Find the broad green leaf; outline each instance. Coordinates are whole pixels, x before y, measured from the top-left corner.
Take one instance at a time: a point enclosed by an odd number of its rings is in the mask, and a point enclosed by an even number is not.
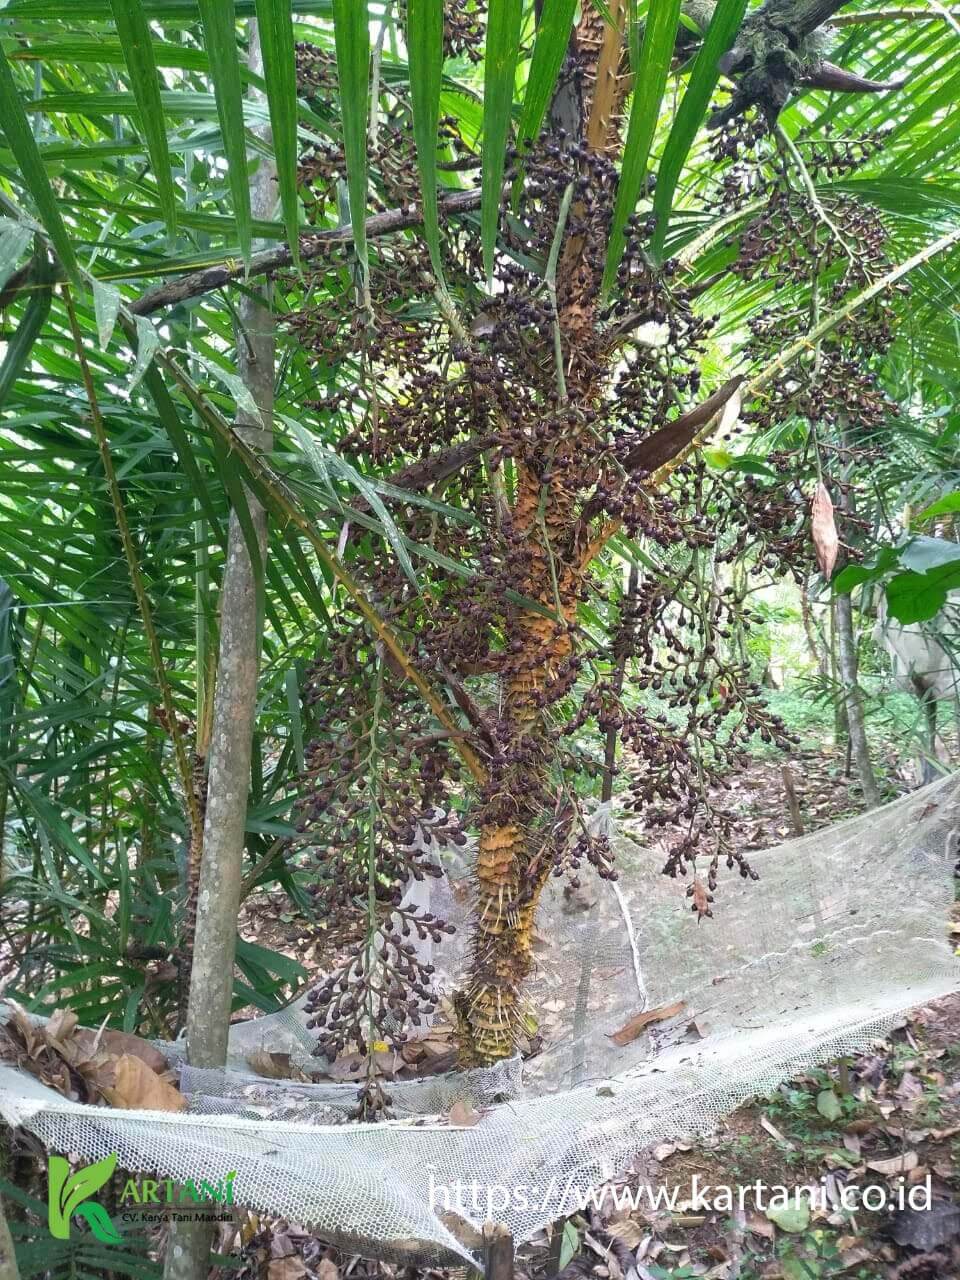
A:
[[[297,984],[307,976],[306,970],[297,962],[284,954],[237,937],[237,963],[243,965],[255,965],[278,977],[281,981]]]
[[[927,507],[915,518],[919,521],[926,521],[942,515],[950,514],[960,511],[960,492],[956,491],[942,497]]]
[[[299,204],[297,190],[298,147],[297,134],[297,119],[298,113],[295,47],[290,0],[256,0],[259,34],[263,63],[263,71],[269,107],[278,187],[287,237],[295,264],[299,265]]]
[[[239,375],[223,367],[215,360],[198,357],[203,366],[209,373],[223,384],[235,401],[238,408],[244,410],[262,426],[263,422],[259,407],[252,393]]]
[[[656,128],[674,50],[681,0],[650,0],[637,71],[619,182],[601,289],[607,295],[615,280],[626,242],[626,222],[635,210],[647,173],[649,155]]]
[[[518,143],[521,151],[536,141],[552,96],[568,45],[578,0],[545,0],[537,26],[535,42],[517,130]]]
[[[881,558],[884,562],[895,563],[897,559],[905,568],[920,573],[960,560],[960,545],[942,538],[920,535],[912,537],[900,547],[888,549],[892,555],[886,556],[881,551]]]
[[[605,0],[588,0],[592,5],[601,15],[607,25],[615,30],[618,29],[618,25],[613,16],[608,5]]]
[[[718,470],[724,470],[728,469],[734,457],[729,450],[720,446],[714,447],[705,448],[700,452],[709,467]]]
[[[559,1253],[559,1267],[562,1271],[576,1254],[580,1244],[580,1234],[572,1219],[564,1222]]]
[[[758,476],[763,476],[775,479],[777,475],[776,471],[760,458],[753,454],[734,455],[730,463],[730,470],[744,474]]]
[[[242,532],[253,575],[257,617],[262,620],[265,610],[264,584],[265,580],[264,559],[248,501],[248,489],[243,480],[250,478],[244,475],[235,455],[218,433],[214,432],[210,438],[216,460],[219,479],[225,489]]]
[[[816,1102],[817,1110],[825,1119],[832,1122],[838,1119],[842,1113],[842,1105],[838,1096],[833,1089],[825,1089],[818,1093]]]
[[[686,91],[682,99],[668,137],[658,171],[653,207],[656,223],[650,250],[655,261],[661,261],[677,184],[688,154],[703,120],[719,77],[719,60],[731,47],[742,22],[747,0],[719,0],[694,65]]]
[[[891,569],[900,565],[901,555],[906,548],[883,547],[868,563],[848,565],[835,575],[831,583],[834,593],[848,593],[858,586],[878,579]],[[935,541],[930,538],[917,541]],[[958,556],[960,556],[960,547],[957,547]],[[928,567],[924,565],[916,567],[923,568]]]
[[[413,124],[421,182],[424,229],[434,273],[440,283],[443,278],[437,197],[437,134],[443,62],[443,0],[407,0],[406,40],[410,70],[410,91],[413,114]]]
[[[221,546],[225,544],[223,527],[207,481],[199,466],[191,443],[182,424],[175,404],[160,371],[155,364],[147,362],[145,371],[140,375],[156,408],[160,423],[167,434],[202,509],[209,521],[214,538]],[[139,327],[136,332],[138,342],[140,332]]]
[[[765,1212],[765,1216],[783,1231],[792,1234],[799,1234],[805,1231],[810,1221],[810,1211],[809,1204],[801,1199],[794,1204],[768,1208]]]
[[[93,283],[94,307],[98,338],[101,350],[108,347],[116,322],[121,302],[121,294],[115,286],[96,279]]]
[[[296,667],[292,666],[288,670],[285,677],[284,683],[290,720],[290,735],[293,742],[298,769],[302,772],[305,768],[304,753],[303,730],[301,711],[301,700],[299,676]]]
[[[144,0],[144,11],[150,20],[195,22],[197,14],[197,0]],[[49,19],[51,15],[50,0],[9,0],[3,12],[7,16],[22,19]],[[89,19],[108,20],[111,16],[111,0],[70,0],[70,19],[76,21]],[[331,13],[331,0],[292,0],[292,7],[295,13],[320,16],[329,18]],[[235,8],[238,18],[252,17],[256,15],[255,0],[236,0]]]
[[[0,578],[0,752],[8,757],[14,752],[15,734],[14,715],[18,699],[17,677],[16,606],[15,598],[7,582]]]
[[[320,448],[309,431],[292,419],[279,414],[296,438],[319,476],[330,487],[329,470],[338,471],[350,484],[354,486],[378,517],[385,537],[390,544],[410,582],[419,593],[420,588],[413,565],[406,550],[405,541],[375,487],[348,462],[337,453]]]
[[[242,88],[239,65],[234,0],[197,0],[203,27],[205,46],[209,57],[218,117],[228,164],[228,174],[241,253],[245,261],[249,261],[252,243],[250,193],[248,176]]]
[[[886,586],[885,590],[888,609],[892,617],[904,624],[927,621],[935,616],[945,605],[949,591],[960,588],[960,562],[955,561],[920,574],[911,570],[894,576]]]
[[[642,35],[642,26],[638,14],[638,5],[637,0],[628,0],[627,21],[627,38],[629,62],[631,73],[635,78],[639,66]]]
[[[367,140],[370,40],[367,0],[332,0],[335,26],[335,41],[344,149],[346,163],[351,221],[356,255],[364,281],[368,274],[368,256],[365,224],[367,204]]]
[[[484,273],[489,287],[492,281],[495,249],[499,223],[510,119],[513,100],[515,71],[518,57],[523,6],[522,0],[489,0],[485,47],[482,152],[481,238]]]
[[[176,228],[177,216],[176,196],[167,143],[165,114],[161,103],[158,74],[153,52],[153,39],[141,0],[111,0],[115,25],[122,47],[130,85],[139,106],[140,119],[168,231],[172,235]]]
[[[856,587],[870,581],[872,576],[869,570],[861,565],[848,565],[833,578],[831,585],[836,594],[847,594]]]
[[[62,220],[57,201],[46,174],[34,136],[29,124],[5,52],[0,44],[0,127],[17,162],[23,183],[32,198],[40,219],[63,266],[74,282],[79,282],[79,272],[71,238]]]

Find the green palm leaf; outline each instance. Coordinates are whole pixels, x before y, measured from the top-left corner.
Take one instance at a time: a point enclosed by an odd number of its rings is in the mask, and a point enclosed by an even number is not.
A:
[[[288,239],[295,264],[299,264],[299,205],[297,193],[297,88],[294,37],[289,0],[256,0],[263,68],[269,105],[273,145],[281,206]]]
[[[651,0],[639,56],[632,104],[602,285],[602,292],[607,293],[612,285],[624,250],[626,221],[635,208],[646,175],[650,149],[656,129],[673,52],[681,0]]]
[[[537,140],[569,42],[576,7],[576,0],[545,0],[537,27],[535,43],[517,131],[521,151]]]
[[[19,167],[21,177],[34,202],[41,221],[63,266],[75,281],[79,279],[76,259],[71,239],[61,217],[57,201],[46,174],[35,139],[27,120],[6,55],[0,45],[0,125]]]
[[[157,69],[152,48],[153,39],[141,0],[111,0],[115,24],[122,48],[132,90],[136,98],[140,113],[140,118],[168,230],[172,235],[175,230],[177,218],[175,189],[170,166],[165,117],[161,101]]]
[[[410,69],[410,87],[415,138],[422,193],[424,229],[433,268],[438,280],[443,280],[437,199],[437,133],[443,61],[443,0],[408,0],[406,36]]]
[[[732,45],[741,24],[746,7],[746,0],[718,0],[702,46],[696,58],[687,89],[679,107],[665,147],[658,172],[653,209],[656,225],[650,249],[655,260],[661,261],[674,197],[681,172],[695,137],[700,127],[719,77],[719,60]]]
[[[250,190],[248,179],[241,78],[238,57],[234,0],[197,0],[203,26],[205,44],[209,56],[219,121],[229,168],[228,173],[241,252],[245,261],[249,261],[252,244]]]
[[[39,337],[51,308],[52,284],[55,274],[46,249],[39,239],[31,267],[30,290],[27,303],[14,336],[8,343],[0,368],[0,407],[4,404],[14,384],[26,367],[35,343]]]
[[[492,277],[495,249],[500,213],[507,143],[514,89],[514,79],[518,55],[523,5],[521,0],[489,0],[485,53],[482,158],[481,230],[483,265],[488,284]]]
[[[343,135],[347,172],[350,212],[356,254],[364,281],[367,277],[368,257],[365,223],[367,200],[367,168],[366,135],[367,130],[370,45],[367,0],[333,0],[336,53]]]

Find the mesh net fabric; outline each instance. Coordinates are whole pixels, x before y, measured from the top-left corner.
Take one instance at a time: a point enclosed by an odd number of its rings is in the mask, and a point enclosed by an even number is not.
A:
[[[484,1070],[388,1084],[396,1119],[375,1125],[347,1123],[357,1085],[261,1079],[245,1063],[254,1048],[284,1051],[307,1061],[312,1044],[298,1006],[233,1028],[227,1070],[183,1069],[182,1086],[190,1100],[190,1115],[115,1110],[74,1104],[10,1068],[0,1068],[0,1115],[34,1133],[52,1149],[92,1161],[116,1150],[122,1168],[168,1177],[217,1179],[236,1169],[235,1199],[261,1212],[312,1225],[321,1233],[368,1256],[443,1261],[468,1258],[475,1239],[445,1204],[455,1185],[525,1189],[495,1214],[520,1241],[576,1205],[582,1193],[623,1171],[641,1150],[664,1139],[708,1130],[737,1104],[813,1064],[866,1048],[904,1011],[960,988],[960,968],[946,936],[960,823],[960,774],[871,813],[750,857],[762,879],[750,884],[730,875],[722,882],[714,919],[698,924],[679,883],[661,876],[662,858],[614,830],[621,879],[589,886],[590,901],[566,898],[560,884],[551,881],[538,916],[537,973],[529,992],[544,1044],[537,1056]],[[682,1010],[620,1047],[609,1036],[637,1013],[683,1001]],[[430,908],[457,921],[465,913],[455,883],[436,882]],[[467,929],[436,957],[448,983],[457,980]],[[484,1109],[473,1127],[453,1128],[443,1116],[459,1098]],[[468,1191],[465,1218],[477,1228],[488,1214],[472,1211]]]

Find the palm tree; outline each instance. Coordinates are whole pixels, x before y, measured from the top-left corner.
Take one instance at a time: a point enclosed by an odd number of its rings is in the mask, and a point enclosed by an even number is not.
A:
[[[234,944],[237,901],[254,886],[277,882],[307,912],[310,882],[339,887],[340,904],[389,940],[399,884],[435,864],[404,837],[443,808],[450,838],[478,834],[476,920],[469,976],[456,1001],[463,1062],[487,1062],[514,1052],[538,899],[548,876],[588,860],[610,873],[608,849],[582,826],[595,762],[577,745],[580,731],[614,732],[640,755],[648,811],[695,811],[712,758],[710,709],[688,688],[686,734],[625,703],[608,679],[614,634],[630,688],[652,686],[657,653],[643,645],[680,601],[698,690],[728,663],[722,615],[702,606],[719,556],[753,551],[708,537],[720,516],[736,520],[740,479],[764,460],[734,441],[703,455],[710,434],[742,420],[773,428],[812,421],[808,393],[832,360],[858,360],[883,378],[911,359],[930,376],[955,376],[958,355],[948,300],[959,278],[955,35],[949,14],[768,2],[745,17],[743,0],[680,9],[678,0],[575,5],[574,0],[375,3],[371,0],[75,0],[57,16],[40,0],[11,0],[3,11],[0,266],[6,344],[1,371],[0,806],[14,993],[40,1009],[69,1001],[84,1020],[168,1033],[184,1012],[196,928],[204,963],[191,988],[195,1050],[209,1065],[222,1057],[230,1008],[252,1002],[268,1010],[303,970],[262,948]],[[766,502],[813,475],[833,437],[796,427],[793,471],[764,490]],[[360,963],[320,994],[324,1017],[373,987]],[[745,733],[780,734],[749,690],[726,706]],[[401,997],[393,993],[338,1022],[362,1040]],[[239,701],[233,769],[219,773],[210,754]],[[246,635],[244,672],[229,695],[230,631]],[[640,566],[638,597],[619,603],[621,565]],[[270,429],[268,331],[275,330],[272,441],[249,431]],[[385,952],[399,977],[423,985],[400,952]],[[705,912],[711,871],[690,885]],[[245,565],[240,604],[230,585],[232,565]],[[198,1045],[201,1019],[216,1029],[210,1046]],[[250,60],[256,18],[263,66]]]

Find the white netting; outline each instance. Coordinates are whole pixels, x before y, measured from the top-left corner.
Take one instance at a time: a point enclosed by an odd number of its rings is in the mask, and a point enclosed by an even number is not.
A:
[[[75,1105],[10,1068],[0,1068],[0,1113],[10,1124],[22,1124],[53,1149],[96,1160],[116,1150],[121,1167],[184,1180],[198,1173],[213,1181],[236,1169],[235,1199],[261,1211],[309,1224],[337,1241],[373,1256],[468,1257],[471,1236],[466,1224],[444,1211],[445,1194],[475,1228],[489,1215],[466,1194],[457,1207],[455,1185],[494,1189],[494,1214],[521,1240],[575,1205],[580,1195],[623,1170],[643,1148],[670,1137],[709,1130],[731,1108],[812,1064],[865,1048],[903,1011],[960,988],[960,968],[946,937],[960,822],[960,774],[867,815],[753,856],[759,883],[725,877],[713,919],[699,925],[680,884],[660,875],[663,856],[615,833],[620,883],[591,885],[587,902],[550,883],[538,918],[537,973],[529,993],[544,1043],[540,1054],[483,1071],[388,1084],[397,1119],[377,1125],[348,1123],[357,1085],[262,1079],[251,1072],[246,1060],[255,1048],[288,1052],[306,1062],[312,1044],[297,1007],[233,1028],[227,1071],[183,1070],[182,1085],[192,1102],[189,1117]],[[680,1001],[683,1009],[620,1048],[609,1036],[643,1008],[659,1008]],[[450,919],[462,918],[461,895],[439,881],[429,907]],[[477,1125],[455,1128],[444,1117],[458,1098],[484,1109]],[[446,972],[456,975],[464,933],[447,950]]]

